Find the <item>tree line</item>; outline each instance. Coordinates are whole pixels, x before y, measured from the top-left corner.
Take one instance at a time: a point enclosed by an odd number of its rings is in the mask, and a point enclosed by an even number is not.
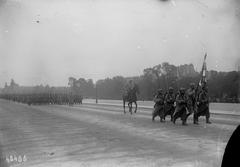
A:
[[[153,67],[144,69],[142,75],[134,77],[127,77],[118,76],[97,81],[96,85],[97,89],[97,94],[99,98],[108,99],[121,99],[124,88],[128,80],[132,80],[139,86],[140,92],[139,96],[139,100],[152,100],[155,93],[157,89],[161,88],[165,91],[167,91],[169,87],[173,87],[176,92],[180,87],[189,88],[189,84],[193,82],[197,85],[201,77],[199,73],[194,68],[193,64],[188,64],[177,66],[164,62],[164,63],[157,65]],[[240,99],[240,72],[235,71],[227,72],[219,72],[211,70],[207,72],[207,81],[209,93],[210,101],[213,102],[228,102],[239,103]]]
[[[169,87],[173,87],[176,92],[180,87],[189,88],[189,84],[193,82],[197,85],[201,77],[199,73],[194,68],[193,64],[188,64],[177,66],[165,62],[149,68],[144,69],[142,75],[133,77],[127,77],[117,76],[110,78],[103,79],[99,80],[94,84],[92,79],[86,79],[82,78],[76,79],[73,77],[69,77],[69,81],[73,81],[76,86],[76,90],[85,98],[96,98],[96,96],[101,99],[122,99],[122,95],[124,91],[126,85],[129,80],[133,80],[138,86],[140,91],[139,100],[151,100],[156,92],[157,89],[161,88],[165,91],[167,91]],[[240,72],[235,71],[227,72],[219,72],[211,70],[207,72],[207,81],[209,93],[210,101],[213,102],[230,102],[239,103],[240,99]],[[67,90],[67,87],[56,87],[44,86],[40,85],[33,88],[31,88],[31,92],[45,90],[50,90],[58,92],[62,91]],[[20,90],[24,91],[24,88],[15,83],[13,79],[9,85],[6,84],[2,91],[3,92],[10,92],[14,90]]]

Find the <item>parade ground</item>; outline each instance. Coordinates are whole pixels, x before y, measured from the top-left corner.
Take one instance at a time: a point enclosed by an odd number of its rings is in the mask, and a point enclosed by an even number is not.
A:
[[[115,105],[91,104],[90,102],[86,104],[70,106],[64,105],[43,105],[29,106],[25,104],[16,103],[4,100],[0,100],[0,125],[1,157],[1,166],[35,166],[40,167],[47,166],[68,167],[83,166],[167,166],[182,166],[186,167],[195,166],[199,167],[204,166],[208,167],[215,166],[220,166],[225,147],[233,131],[239,123],[240,115],[224,114],[212,114],[211,117],[212,124],[206,124],[204,118],[200,119],[200,125],[193,125],[191,116],[188,120],[188,126],[182,126],[180,120],[177,120],[175,125],[167,119],[165,123],[160,123],[158,118],[155,122],[151,122],[151,109],[143,108],[139,108],[139,112],[130,116],[130,113],[124,114],[121,106]]]

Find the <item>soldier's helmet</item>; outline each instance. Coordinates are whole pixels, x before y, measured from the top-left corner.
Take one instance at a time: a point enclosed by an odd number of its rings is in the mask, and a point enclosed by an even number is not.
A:
[[[157,92],[158,94],[162,94],[163,93],[163,89],[158,89]]]
[[[181,87],[180,89],[180,93],[185,93],[185,88]]]
[[[173,93],[173,88],[171,87],[169,87],[169,92],[172,93]]]
[[[193,83],[190,83],[190,88],[195,88],[195,83],[191,82]]]

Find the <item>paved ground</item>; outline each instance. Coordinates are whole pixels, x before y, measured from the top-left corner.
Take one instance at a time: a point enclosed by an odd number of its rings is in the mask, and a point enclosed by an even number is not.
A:
[[[78,166],[160,166],[182,166],[186,167],[191,166],[205,166],[209,167],[214,166],[220,166],[222,155],[227,142],[231,134],[239,123],[239,116],[213,115],[212,120],[214,124],[206,125],[202,118],[199,126],[193,124],[190,118],[188,126],[182,127],[179,120],[175,126],[169,121],[162,123],[158,121],[151,122],[150,110],[140,110],[138,114],[131,115],[128,113],[124,115],[121,108],[116,106],[106,106],[85,104],[71,107],[67,106],[48,105],[44,106],[31,106],[0,100],[0,136],[1,166],[35,166],[39,167],[52,166],[67,166],[71,167]]]
[[[210,103],[211,114],[212,113],[226,114],[231,115],[240,115],[240,104],[238,103]],[[118,106],[122,106],[123,104],[122,100],[112,100],[102,99],[98,99],[98,104],[113,105]],[[139,99],[138,104],[138,106],[141,108],[147,108],[149,109],[153,107],[154,106],[154,102],[152,101],[140,101]],[[96,100],[94,99],[83,99],[83,103],[86,104],[95,104],[96,102]]]

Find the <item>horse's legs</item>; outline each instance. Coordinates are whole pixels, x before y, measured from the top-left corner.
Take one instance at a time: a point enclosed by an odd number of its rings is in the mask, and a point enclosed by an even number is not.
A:
[[[135,114],[137,111],[137,106],[138,108],[137,103],[135,100],[134,104],[135,102]]]
[[[133,106],[131,101],[130,106],[130,111],[132,115],[132,110]]]
[[[132,102],[130,102],[128,103],[129,111],[132,115]]]
[[[126,114],[125,107],[125,100],[123,100],[123,102],[124,114]]]

